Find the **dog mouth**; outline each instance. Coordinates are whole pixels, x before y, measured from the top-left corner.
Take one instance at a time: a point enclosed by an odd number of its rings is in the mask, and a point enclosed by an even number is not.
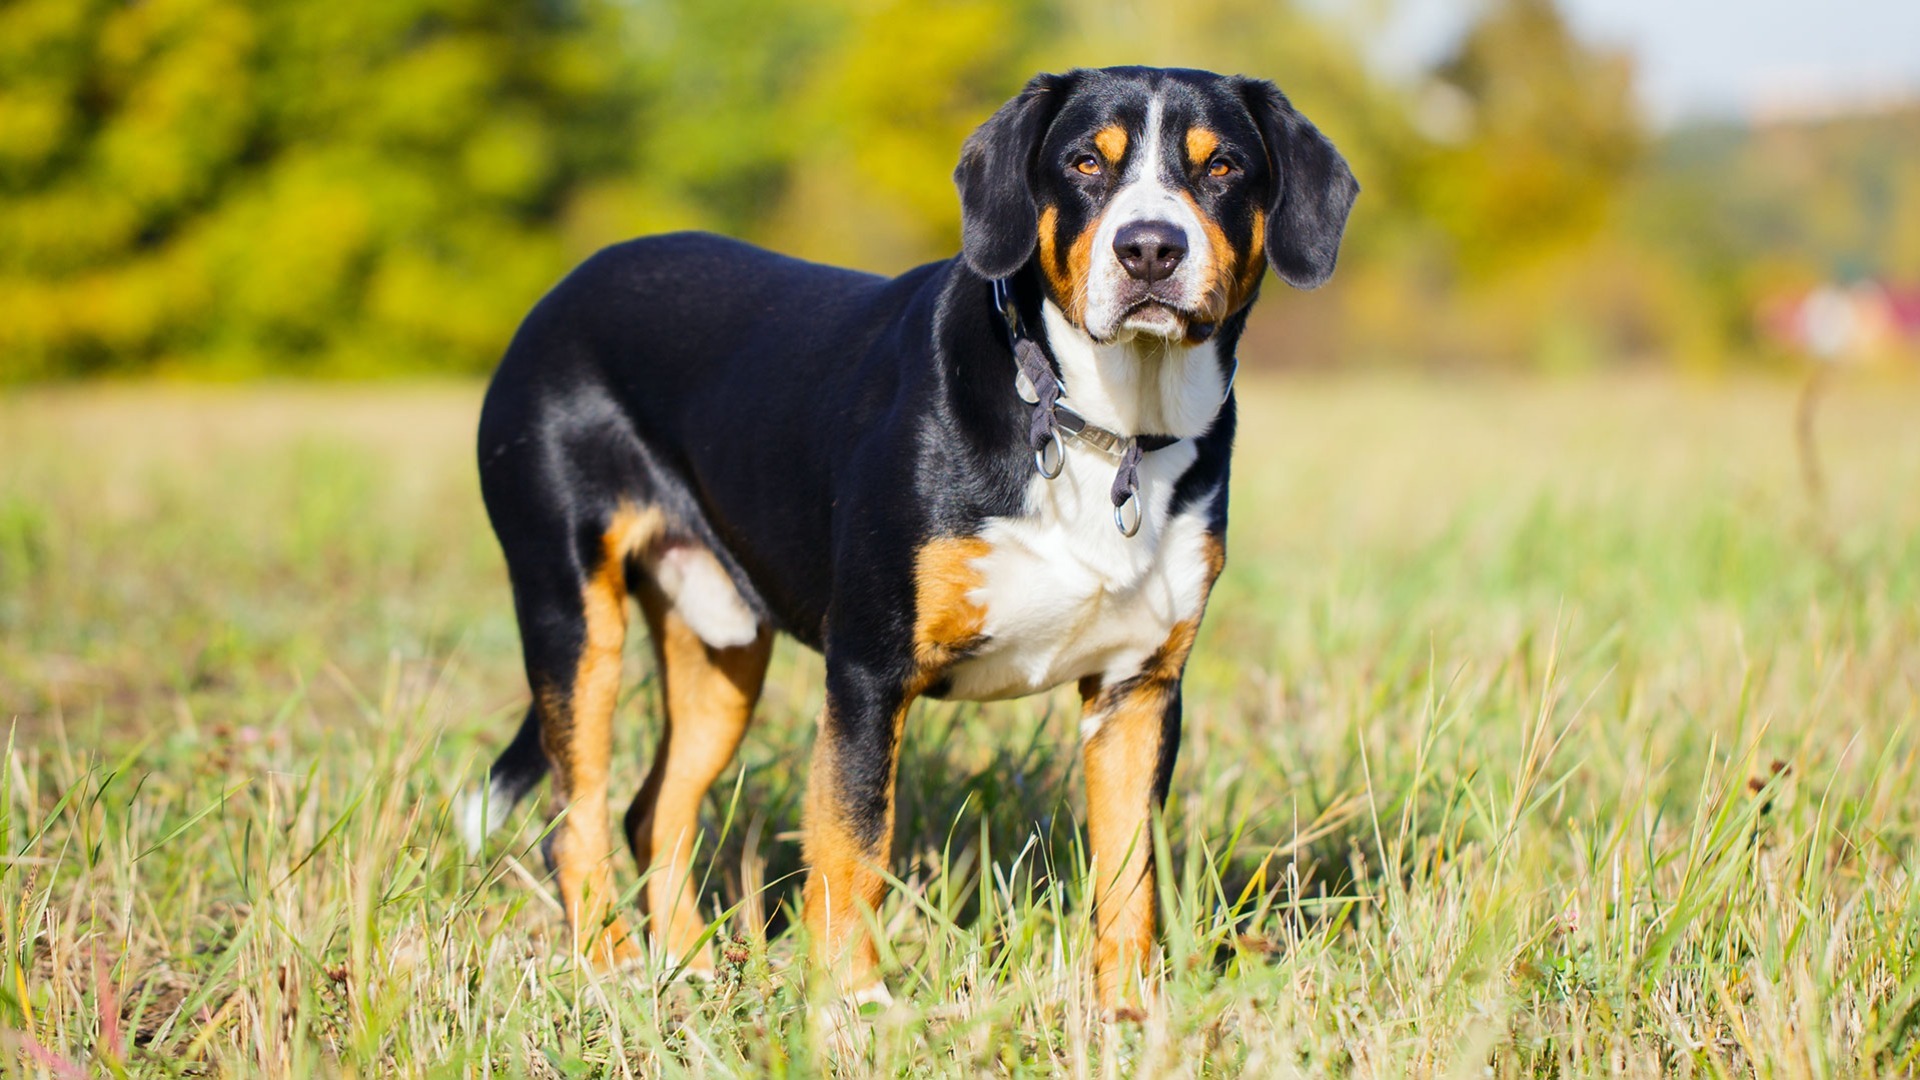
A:
[[[1133,301],[1124,308],[1118,322],[1118,330],[1169,338],[1185,337],[1190,325],[1204,321],[1201,316],[1173,299],[1149,293]]]

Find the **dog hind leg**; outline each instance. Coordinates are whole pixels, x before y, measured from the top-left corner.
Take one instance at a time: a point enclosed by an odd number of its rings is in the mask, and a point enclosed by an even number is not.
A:
[[[563,814],[550,832],[547,851],[578,953],[599,964],[621,963],[638,955],[636,942],[615,909],[617,895],[608,863],[613,851],[607,797],[612,745],[612,723],[620,687],[622,654],[626,633],[626,566],[631,552],[650,527],[650,518],[625,508],[612,514],[597,544],[582,544],[577,552],[556,544],[538,548],[538,558],[509,558],[537,724],[539,746],[553,773],[555,801]]]
[[[711,948],[695,946],[706,927],[698,909],[692,854],[698,834],[700,803],[733,758],[743,738],[762,687],[772,647],[772,629],[764,624],[750,627],[742,643],[717,645],[698,631],[704,623],[651,577],[637,582],[634,592],[647,621],[662,683],[663,726],[651,770],[624,818],[628,840],[638,865],[647,876],[642,902],[649,917],[649,938],[664,963],[685,962],[690,972],[712,971]]]
[[[515,736],[490,767],[486,788],[468,792],[463,796],[458,813],[460,833],[468,851],[474,854],[481,852],[486,837],[505,823],[514,808],[548,773],[549,765],[540,741],[540,714],[537,706],[530,706]]]

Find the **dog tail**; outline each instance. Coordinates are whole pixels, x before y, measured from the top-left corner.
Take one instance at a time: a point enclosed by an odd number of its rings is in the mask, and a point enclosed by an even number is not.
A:
[[[516,735],[491,766],[487,785],[482,789],[469,791],[463,798],[459,819],[462,836],[470,853],[479,853],[488,835],[504,823],[517,803],[547,775],[549,764],[540,740],[540,721],[536,710],[530,707]]]

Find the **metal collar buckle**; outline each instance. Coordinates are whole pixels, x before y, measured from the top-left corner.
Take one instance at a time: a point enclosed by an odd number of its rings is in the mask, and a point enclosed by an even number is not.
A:
[[[1005,322],[1016,363],[1015,389],[1019,397],[1034,408],[1030,435],[1035,469],[1049,482],[1064,472],[1066,452],[1062,432],[1118,460],[1119,466],[1111,492],[1115,527],[1128,539],[1137,534],[1144,520],[1144,507],[1139,494],[1139,468],[1143,454],[1172,445],[1179,439],[1164,435],[1125,436],[1094,424],[1059,400],[1065,390],[1044,353],[1027,333],[1007,279],[992,279],[993,301]],[[1237,357],[1234,371],[1228,376],[1227,395],[1231,393],[1233,376],[1237,373]]]

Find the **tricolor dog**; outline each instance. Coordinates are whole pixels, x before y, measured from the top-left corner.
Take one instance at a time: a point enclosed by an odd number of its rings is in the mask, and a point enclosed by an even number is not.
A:
[[[851,995],[885,996],[863,912],[881,903],[890,851],[897,756],[914,699],[1006,700],[1074,682],[1080,691],[1099,994],[1109,1007],[1125,999],[1154,946],[1149,820],[1166,795],[1181,727],[1181,677],[1211,586],[1223,567],[1237,343],[1267,267],[1299,289],[1328,280],[1357,186],[1341,155],[1271,82],[1194,71],[1117,68],[1038,76],[966,140],[955,175],[962,211],[963,253],[890,279],[796,260],[711,234],[671,234],[614,245],[586,261],[538,303],[515,336],[486,396],[477,446],[485,502],[509,568],[533,704],[467,815],[476,839],[550,770],[564,817],[552,831],[548,855],[579,952],[606,963],[637,957],[644,946],[615,907],[607,804],[609,764],[630,596],[644,619],[663,682],[665,728],[646,781],[623,819],[629,846],[649,878],[642,901],[652,953],[698,970],[710,966],[689,869],[700,803],[746,733],[777,632],[824,653],[826,689],[804,807],[804,918],[818,963]]]

